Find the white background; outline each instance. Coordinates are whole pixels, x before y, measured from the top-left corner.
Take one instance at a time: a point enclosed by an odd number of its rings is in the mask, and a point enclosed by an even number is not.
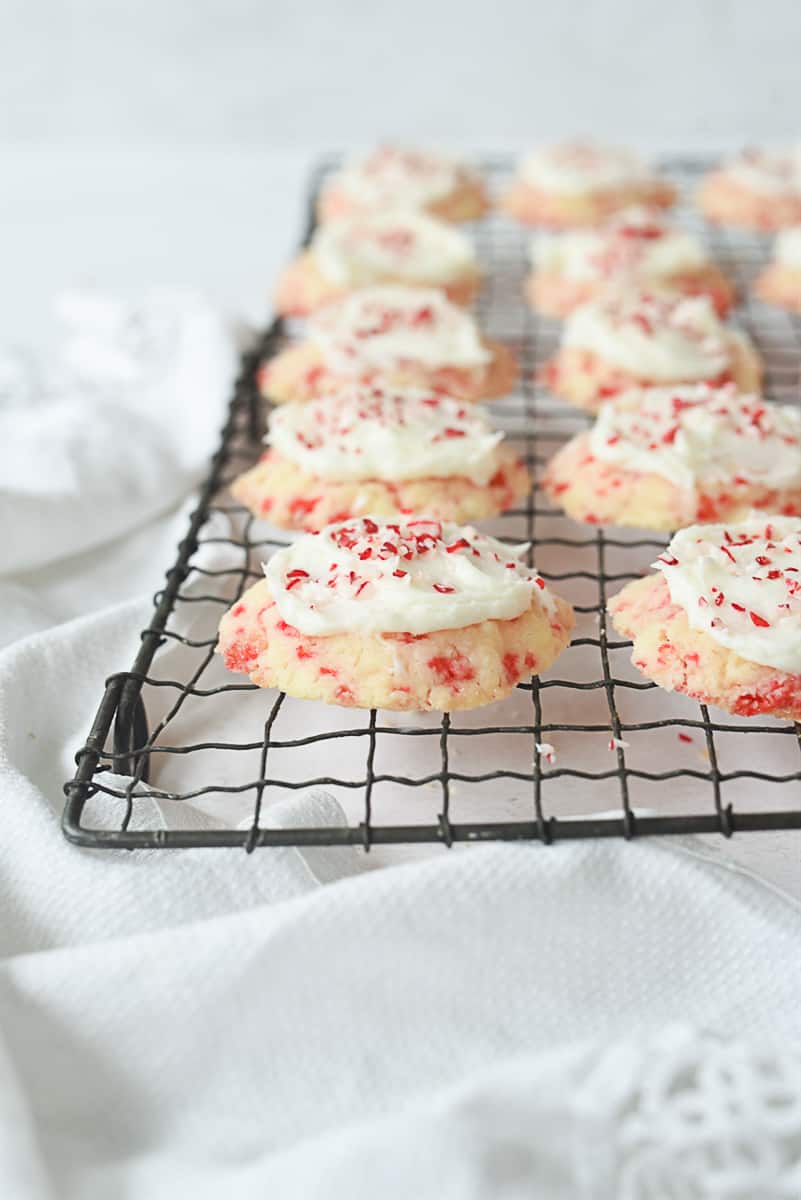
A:
[[[549,137],[584,134],[633,143],[647,150],[734,148],[745,142],[793,139],[801,124],[801,6],[794,0],[705,0],[573,2],[413,0],[392,4],[363,0],[283,0],[4,0],[0,8],[0,253],[5,286],[0,291],[0,330],[6,339],[39,337],[52,290],[76,282],[129,290],[150,283],[199,285],[226,307],[263,321],[269,286],[297,237],[304,168],[310,152],[394,137],[478,148],[516,148]]]
[[[308,0],[304,4],[263,0],[3,0],[4,28],[0,44],[0,138],[38,143],[64,140],[146,144],[270,146],[372,139],[389,134],[490,144],[585,131],[655,144],[718,143],[794,136],[801,112],[801,7],[793,0],[618,0],[594,3],[590,0],[395,0]]]

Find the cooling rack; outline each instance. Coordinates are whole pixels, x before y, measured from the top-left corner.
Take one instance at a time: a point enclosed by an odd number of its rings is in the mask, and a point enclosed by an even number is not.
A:
[[[605,601],[627,581],[642,574],[665,545],[665,538],[579,526],[548,505],[540,493],[487,526],[497,536],[529,542],[540,573],[572,602],[578,618],[573,643],[546,675],[520,684],[510,698],[474,712],[432,716],[332,708],[264,691],[225,672],[214,652],[218,617],[261,573],[261,562],[288,539],[232,503],[226,485],[256,459],[266,417],[255,373],[292,331],[276,320],[245,353],[210,470],[131,667],[110,676],[66,794],[63,827],[67,839],[94,848],[307,845],[471,842],[498,839],[534,839],[740,832],[801,827],[801,739],[797,725],[739,720],[656,688],[630,665],[630,646],[606,626]],[[475,242],[487,276],[477,310],[485,332],[512,345],[520,358],[522,383],[514,395],[493,405],[494,414],[536,474],[558,446],[586,423],[586,417],[557,401],[536,383],[536,371],[556,348],[559,325],[530,313],[520,297],[529,236],[497,214],[475,226]],[[709,162],[676,157],[660,164],[685,197],[676,218],[701,236],[740,290],[740,304],[732,320],[751,335],[766,359],[766,393],[774,400],[798,403],[801,321],[756,302],[748,285],[770,249],[764,238],[714,229],[687,202]],[[337,796],[347,813],[346,825],[279,827],[270,819],[275,802],[301,790],[322,788]],[[488,157],[481,163],[495,188],[509,179],[511,162]],[[313,230],[314,198],[333,161],[321,163],[310,182],[308,238]],[[205,827],[185,827],[187,805],[207,816]]]

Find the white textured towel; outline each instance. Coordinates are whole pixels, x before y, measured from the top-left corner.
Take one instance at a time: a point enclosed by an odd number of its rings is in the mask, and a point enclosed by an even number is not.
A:
[[[3,532],[2,573],[25,570],[72,555],[127,532],[174,505],[197,478],[212,449],[235,359],[232,339],[212,309],[198,297],[184,293],[156,292],[137,305],[120,303],[108,297],[78,292],[63,295],[56,308],[61,339],[43,363],[7,351],[0,359],[0,522]]]
[[[386,871],[366,871],[364,857],[351,849],[94,853],[67,846],[58,828],[62,785],[92,717],[106,675],[129,664],[155,588],[186,522],[181,510],[162,517],[194,480],[219,426],[233,359],[225,329],[196,298],[174,298],[166,324],[162,297],[138,308],[72,306],[71,358],[84,362],[59,441],[47,390],[32,394],[3,486],[5,564],[22,568],[0,580],[7,647],[0,655],[0,1190],[3,1200],[163,1200],[184,1197],[422,1200],[795,1200],[801,1181],[799,908],[783,896],[696,849],[658,842],[476,847]],[[330,796],[304,795],[269,808],[269,822],[318,824],[343,820]],[[50,469],[35,483],[36,412],[41,401],[39,429],[53,434]],[[153,822],[209,822],[213,815],[150,805]],[[173,330],[154,339],[158,354],[131,352],[133,328]],[[5,379],[16,409],[35,375],[8,368]]]
[[[145,568],[156,581],[173,553],[154,517],[175,507],[199,478],[214,448],[237,358],[231,332],[201,296],[181,291],[157,291],[132,304],[94,293],[74,292],[62,295],[56,305],[56,343],[39,357],[18,349],[0,349],[0,603],[3,613],[0,643],[138,592]]]

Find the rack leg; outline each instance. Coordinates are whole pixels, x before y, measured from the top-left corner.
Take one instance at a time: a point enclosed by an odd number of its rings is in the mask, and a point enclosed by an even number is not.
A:
[[[133,751],[141,749],[147,744],[149,728],[145,706],[142,697],[140,687],[136,681],[129,681],[124,688],[117,711],[114,724],[114,750],[116,758],[116,769],[120,774],[136,775],[146,783],[149,778],[149,753],[143,756],[134,756]]]

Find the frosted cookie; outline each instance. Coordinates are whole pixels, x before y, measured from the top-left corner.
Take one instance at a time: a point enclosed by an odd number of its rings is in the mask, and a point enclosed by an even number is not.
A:
[[[698,204],[705,217],[715,222],[759,230],[772,231],[801,223],[801,145],[784,151],[751,149],[707,176],[699,189]]]
[[[275,310],[282,315],[305,316],[326,304],[356,290],[382,284],[438,287],[455,303],[466,305],[472,301],[480,288],[480,276],[472,244],[463,234],[443,222],[419,213],[394,213],[337,221],[320,227],[313,236],[310,245],[281,275],[275,293]]]
[[[658,292],[625,291],[609,294],[576,310],[566,321],[559,351],[542,371],[542,380],[554,393],[586,410],[596,411],[603,400],[635,386],[653,386],[704,382],[710,384],[734,383],[741,392],[759,391],[761,368],[755,349],[744,334],[724,327],[708,297],[684,297]]]
[[[628,584],[608,605],[616,631],[634,640],[632,661],[643,673],[667,690],[683,692],[698,700],[742,716],[761,715],[801,720],[801,519],[755,515],[738,524],[691,526],[677,533],[655,564],[659,573]]]
[[[442,154],[384,145],[363,158],[353,160],[331,177],[322,190],[318,205],[318,219],[322,222],[398,209],[409,211],[423,211],[442,220],[454,222],[476,220],[486,212],[488,205],[486,190],[481,177],[469,167]]]
[[[287,405],[272,412],[266,440],[271,447],[258,464],[237,479],[231,487],[232,494],[256,515],[266,517],[279,527],[314,530],[330,523],[367,514],[384,516],[399,512],[418,513],[453,522],[473,521],[503,512],[527,495],[532,485],[526,467],[516,454],[501,444],[504,435],[493,431],[484,408],[422,389],[389,389],[376,385],[350,385],[340,392],[303,404]]]
[[[657,208],[669,208],[676,198],[673,186],[656,176],[636,155],[623,149],[577,141],[545,147],[531,154],[521,162],[516,180],[501,201],[501,206],[522,223],[560,228],[599,224],[612,214],[633,204],[641,204]]]
[[[796,407],[773,405],[754,395],[739,395],[732,385],[716,388],[693,384],[685,387],[631,390],[602,405],[593,428],[574,437],[551,459],[541,483],[544,491],[574,519],[590,523],[607,523],[668,531],[701,521],[737,521],[752,510],[801,515],[801,413]]]
[[[468,402],[502,396],[510,392],[517,378],[517,364],[514,355],[505,345],[482,338],[474,319],[435,290],[386,286],[358,291],[319,311],[309,322],[307,340],[289,347],[264,364],[258,377],[262,391],[275,403],[307,400],[336,390],[346,383],[381,381],[391,387],[414,386],[439,389]]]
[[[249,589],[221,620],[218,649],[229,669],[246,673],[258,686],[279,688],[291,696],[362,708],[448,711],[476,707],[504,697],[523,679],[544,671],[568,644],[574,620],[571,606],[550,591],[536,571],[521,561],[523,546],[514,549],[475,530],[428,519],[384,521],[367,517],[326,527],[317,535],[309,534],[274,555],[265,566],[266,578]]]
[[[621,285],[657,286],[687,295],[709,295],[719,314],[725,315],[733,303],[733,289],[717,265],[711,262],[705,249],[697,238],[665,221],[658,212],[635,206],[622,212],[597,229],[585,229],[556,234],[541,233],[532,241],[531,254],[534,268],[526,283],[527,298],[534,308],[549,316],[564,317],[581,305],[597,299],[610,286],[619,289]]]
[[[801,313],[801,224],[778,233],[774,247],[773,260],[760,274],[755,283],[755,291],[762,300],[786,308],[791,311]]]

